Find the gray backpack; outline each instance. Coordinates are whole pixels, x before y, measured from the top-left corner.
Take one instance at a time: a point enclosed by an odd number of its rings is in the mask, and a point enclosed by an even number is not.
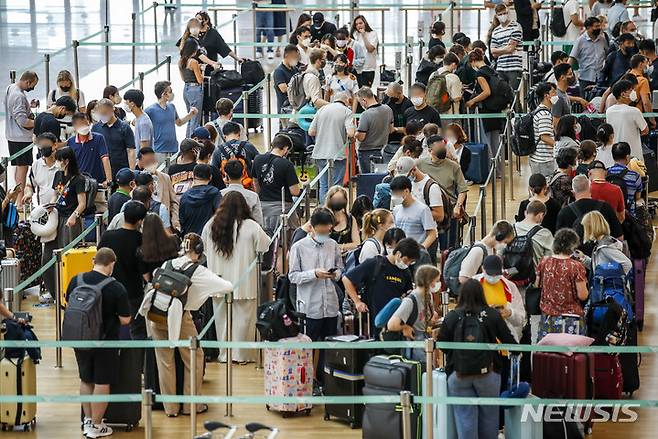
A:
[[[474,247],[481,248],[486,256],[487,252],[486,247],[480,243],[476,243],[468,246],[459,247],[450,251],[444,265],[443,272],[444,280],[449,292],[453,296],[458,296],[460,287],[459,276],[459,271],[460,273],[462,263],[466,257]]]
[[[67,307],[64,313],[62,332],[62,339],[74,341],[102,340],[103,336],[102,331],[103,324],[102,311],[102,290],[114,280],[114,278],[108,278],[96,285],[92,285],[84,282],[83,274],[77,275],[77,285],[71,292],[68,299]]]
[[[287,96],[290,106],[296,111],[300,109],[309,102],[309,99],[306,97],[303,85],[303,79],[307,72],[299,72],[294,74],[290,80],[287,85]]]

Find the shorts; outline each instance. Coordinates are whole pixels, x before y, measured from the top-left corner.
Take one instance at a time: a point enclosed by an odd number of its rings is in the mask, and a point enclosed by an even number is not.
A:
[[[11,161],[11,165],[16,166],[30,166],[33,162],[33,151],[29,151]],[[8,141],[8,147],[10,156],[15,154],[27,146],[31,145],[33,142],[20,142]]]
[[[119,381],[120,364],[119,351],[117,348],[100,348],[96,349],[83,350],[75,349],[75,354],[79,370],[79,376],[82,382],[103,385],[112,385]]]
[[[337,329],[338,317],[332,317],[330,318],[315,319],[307,318],[306,321],[306,335],[313,341],[324,341],[327,337],[337,335]]]

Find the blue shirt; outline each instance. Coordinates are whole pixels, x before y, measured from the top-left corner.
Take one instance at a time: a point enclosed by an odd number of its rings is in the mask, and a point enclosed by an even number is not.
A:
[[[438,229],[436,223],[433,219],[430,208],[420,201],[416,200],[412,204],[406,207],[399,205],[393,209],[393,213],[395,226],[401,229],[405,232],[407,238],[412,238],[420,244],[424,242],[429,231]]]
[[[78,164],[79,169],[81,173],[88,173],[92,178],[96,179],[99,184],[107,180],[103,169],[102,158],[109,156],[104,136],[102,134],[91,132],[89,138],[83,143],[78,135],[73,136],[67,140],[67,145],[74,150]]]
[[[587,32],[584,32],[576,41],[569,55],[578,61],[579,67],[580,78],[590,82],[595,82],[597,79],[597,75],[603,68],[605,62],[608,45],[605,36],[600,35],[593,41]]]
[[[128,154],[128,149],[135,149],[135,140],[134,135],[129,125],[125,122],[117,119],[114,124],[110,126],[99,122],[93,125],[92,132],[101,134],[105,139],[106,145],[108,150],[112,175],[113,179],[119,170],[125,167],[129,167]]]
[[[167,103],[165,108],[162,108],[159,103],[155,103],[145,109],[145,113],[148,114],[153,126],[153,147],[156,153],[174,153],[178,151],[178,144],[176,136],[176,120],[179,119],[176,108],[173,103]]]
[[[625,204],[628,210],[633,214],[635,210],[635,199],[636,193],[643,191],[643,185],[641,177],[636,171],[628,170],[624,177],[627,192],[626,197]],[[618,174],[627,169],[627,166],[616,162],[613,166],[608,169],[608,175]]]
[[[149,142],[147,146],[153,146],[153,125],[150,118],[148,114],[144,113],[135,119],[135,142],[138,150],[142,146],[140,142],[145,141]]]
[[[621,3],[614,3],[609,9],[607,14],[608,24],[608,29],[613,29],[618,22],[630,21],[628,11],[625,5]]]

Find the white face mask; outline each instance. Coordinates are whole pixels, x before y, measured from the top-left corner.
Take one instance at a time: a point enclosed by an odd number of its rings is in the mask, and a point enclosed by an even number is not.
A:
[[[336,40],[336,46],[340,48],[343,48],[347,46],[347,40]]]
[[[485,281],[490,284],[493,285],[497,283],[501,280],[502,276],[500,275],[493,276],[485,274],[484,277]]]
[[[173,102],[175,95],[173,91],[172,91],[169,96],[168,98],[168,102]]]
[[[577,123],[574,128],[574,130],[576,134],[576,135],[580,134],[581,130],[581,125],[578,123]]]
[[[55,164],[55,168],[63,171],[65,167],[61,161],[56,161]]]
[[[111,118],[111,115],[100,115],[99,114],[98,119],[100,122],[105,124],[109,122]]]
[[[397,260],[395,264],[397,268],[402,269],[400,270],[405,270],[409,268],[410,267],[401,260]]]
[[[320,234],[317,234],[314,236],[314,240],[319,244],[323,244],[327,242],[331,239],[329,235]]]
[[[429,291],[432,293],[437,293],[440,291],[441,287],[441,286],[440,282],[434,283],[436,284],[431,285]]]
[[[422,97],[412,97],[410,100],[414,106],[418,106],[422,105],[422,104],[424,100]]]
[[[559,99],[560,99],[558,95],[554,95],[550,97],[550,101],[552,105],[554,105],[558,103]]]
[[[145,167],[144,169],[148,172],[152,174],[156,172],[158,164],[156,163],[150,165]]]
[[[637,100],[637,94],[635,90],[632,90],[630,94],[629,93],[629,98],[632,102],[636,102]]]
[[[495,245],[495,250],[498,255],[502,254],[506,248],[507,244],[503,243],[502,243]]]
[[[86,125],[76,128],[76,132],[80,135],[85,136],[89,134],[90,130],[90,126],[89,125]]]
[[[446,138],[446,142],[449,144],[453,145],[453,146],[457,143],[457,139],[454,137],[450,136]]]
[[[507,14],[500,14],[502,15],[498,15],[497,17],[500,23],[503,24],[507,23],[509,19],[509,15]]]
[[[308,47],[309,46],[311,41],[310,38],[305,38],[301,40],[301,44],[306,47]]]
[[[392,195],[391,198],[391,203],[392,207],[403,203],[403,197],[399,195]]]
[[[91,112],[92,123],[93,122],[98,122],[100,120],[99,116],[97,112]]]
[[[394,251],[394,247],[387,246],[386,249],[386,254],[389,255],[393,255]]]
[[[200,28],[196,27],[192,27],[194,28],[190,28],[190,34],[196,37],[197,36],[200,34]]]

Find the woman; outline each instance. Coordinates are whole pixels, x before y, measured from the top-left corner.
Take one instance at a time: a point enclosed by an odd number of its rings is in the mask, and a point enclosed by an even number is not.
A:
[[[343,54],[340,54],[336,56],[334,63],[334,73],[327,82],[325,89],[325,100],[331,103],[331,97],[337,93],[344,92],[348,94],[352,99],[352,109],[355,113],[358,103],[354,96],[359,88],[356,77],[349,72],[347,56]]]
[[[443,59],[446,53],[445,47],[438,45],[436,45],[429,49],[421,60],[417,69],[415,78],[416,82],[419,82],[427,86],[429,79],[433,73],[443,66]]]
[[[565,207],[574,200],[572,186],[572,182],[574,174],[574,169],[576,166],[577,150],[570,148],[563,148],[556,157],[557,169],[548,183],[552,198],[559,203],[561,207]]]
[[[576,175],[588,175],[589,165],[594,161],[597,151],[596,145],[593,141],[589,140],[584,140],[580,145],[578,153],[578,164],[575,171]]]
[[[59,170],[55,173],[52,186],[55,192],[51,201],[57,210],[59,219],[56,239],[44,244],[43,256],[42,260],[44,264],[52,258],[53,250],[65,247],[82,232],[82,218],[86,208],[85,177],[80,173],[75,153],[70,147],[64,147],[55,152],[56,163],[55,168]],[[54,269],[50,268],[44,275],[44,282],[48,291],[53,298],[57,290]]]
[[[326,54],[326,60],[328,64],[334,62],[335,58],[340,52],[336,48],[336,37],[332,34],[325,34],[320,40],[320,49],[324,50]]]
[[[614,129],[609,123],[603,123],[598,127],[596,135],[599,142],[599,145],[597,149],[596,159],[604,163],[607,168],[614,166],[615,162],[612,156],[612,147],[614,143]]]
[[[352,46],[353,41],[350,37],[349,30],[345,27],[343,27],[338,29],[335,33],[336,43],[336,52],[346,55],[348,62],[348,68],[351,73],[352,69],[355,55],[355,50]]]
[[[545,176],[541,174],[532,174],[529,179],[529,191],[530,197],[520,203],[518,212],[515,217],[515,221],[520,222],[525,218],[525,212],[528,205],[531,201],[537,200],[541,201],[545,204],[547,211],[541,225],[551,231],[554,235],[556,231],[557,215],[561,209],[561,205],[556,200],[551,197]]]
[[[364,195],[359,195],[354,201],[351,208],[350,213],[351,216],[356,219],[359,228],[363,227],[363,219],[366,213],[374,210],[374,207],[372,201],[368,196]]]
[[[212,219],[206,224],[202,232],[202,239],[207,252],[207,266],[213,272],[236,285],[233,295],[233,341],[253,341],[255,337],[257,300],[256,296],[258,276],[254,270],[248,272],[248,268],[259,252],[265,253],[270,247],[270,239],[257,222],[251,218],[251,211],[241,192],[231,191],[222,198],[220,205]],[[214,298],[215,322],[218,340],[226,340],[227,335],[226,320],[226,302],[219,298]],[[233,358],[227,360],[242,363],[255,361],[257,353],[253,350],[241,349],[233,349],[232,354]],[[220,355],[220,361],[227,361],[225,350]],[[246,276],[238,286],[237,282],[244,275]]]
[[[454,149],[454,157],[459,164],[463,174],[466,174],[471,162],[471,152],[465,145],[468,139],[464,131],[460,125],[451,122],[446,128],[445,133],[448,144],[452,144]]]
[[[430,39],[428,43],[428,50],[437,45],[442,46],[445,50],[445,43],[441,40],[445,34],[445,27],[446,29],[445,23],[436,20],[433,24],[430,30],[430,35],[431,35]]]
[[[186,137],[191,138],[193,130],[200,125],[203,106],[203,75],[199,58],[201,54],[198,44],[194,39],[188,39],[184,44],[179,62],[179,69],[181,77],[185,83],[183,95],[184,100],[188,113],[193,106],[199,111],[195,115],[188,123],[186,131]]]
[[[294,27],[293,30],[289,36],[289,43],[293,45],[298,45],[299,41],[300,29],[305,28],[309,29],[312,25],[312,16],[306,13],[301,13],[298,19],[297,26]]]
[[[361,45],[365,50],[365,63],[361,66],[355,65],[359,87],[372,87],[374,80],[377,67],[378,34],[372,29],[363,15],[359,15],[354,18],[352,27],[350,33],[355,42],[355,45]]]
[[[500,373],[501,367],[499,357],[495,351],[485,351],[486,355],[480,352],[469,350],[445,350],[446,358],[446,373],[448,377],[447,388],[449,396],[478,397],[498,397],[500,393],[501,378]],[[517,344],[500,313],[487,305],[481,284],[472,278],[461,285],[457,307],[445,316],[439,332],[439,341],[445,342],[464,341],[464,334],[457,330],[464,318],[474,323],[479,321],[482,334],[488,343],[500,342],[510,344]],[[499,406],[455,405],[454,409],[457,433],[460,438],[494,439],[498,437],[499,423]]]
[[[325,207],[331,210],[335,219],[333,230],[329,236],[338,243],[341,253],[344,254],[358,247],[361,242],[358,221],[347,211],[348,197],[346,189],[340,186],[332,186],[328,191],[325,200]]]
[[[585,267],[593,271],[596,266],[603,263],[616,262],[620,264],[627,275],[633,267],[632,261],[624,254],[622,242],[611,236],[609,225],[601,213],[597,211],[593,211],[584,215],[582,219],[584,234],[583,238],[585,242],[592,241],[595,243],[591,258],[583,254],[579,254]]]
[[[103,93],[103,98],[109,99],[113,102],[115,106],[114,111],[116,117],[121,120],[125,120],[126,114],[125,110],[118,106],[122,103],[122,98],[118,88],[112,85],[109,85],[104,88]]]
[[[578,234],[571,229],[560,229],[555,235],[553,246],[554,255],[545,257],[541,260],[536,269],[537,277],[537,285],[542,289],[540,301],[541,315],[538,338],[537,342],[549,333],[562,333],[585,334],[584,310],[581,302],[587,300],[589,294],[587,286],[585,267],[581,261],[572,258],[580,243]]]
[[[147,319],[149,333],[154,340],[187,340],[191,337],[198,337],[198,333],[190,312],[198,310],[206,301],[210,297],[222,296],[233,289],[233,285],[229,282],[216,275],[202,264],[201,260],[203,256],[204,247],[200,236],[194,233],[188,233],[184,238],[182,247],[184,252],[182,256],[169,260],[162,265],[162,269],[187,270],[193,270],[190,278],[191,282],[187,291],[187,298],[185,304],[179,312],[180,320],[179,325],[175,325],[168,321],[162,322],[162,318],[151,320],[149,311],[151,311],[153,289],[146,294],[140,308],[139,313]],[[176,370],[174,350],[169,348],[156,348],[155,352],[158,369],[160,389],[163,394],[176,394]],[[196,350],[196,382],[191,384],[190,363],[190,349],[181,347],[179,351],[184,365],[184,394],[189,396],[191,385],[195,385],[195,395],[201,395],[201,388],[203,380],[204,362],[204,354],[201,348]],[[176,417],[179,413],[190,414],[190,408],[188,404],[181,405],[175,402],[164,402],[165,413],[169,417]],[[208,408],[207,404],[200,404],[196,406],[197,413],[207,412]],[[173,333],[168,331],[174,326]]]
[[[167,261],[179,256],[180,240],[176,236],[171,234],[166,231],[163,223],[159,216],[153,212],[149,212],[143,221],[142,230],[142,244],[138,251],[139,260],[142,265],[141,271],[146,282],[151,282],[153,271]]]
[[[76,102],[79,112],[86,112],[86,105],[84,93],[77,88],[72,74],[67,70],[63,70],[58,73],[56,80],[56,86],[47,97],[47,107],[51,107],[55,102],[58,99],[63,96],[69,96]]]
[[[239,63],[242,63],[242,58],[235,54],[226,43],[219,32],[214,28],[208,13],[202,10],[197,13],[195,17],[201,24],[200,31],[198,35],[200,45],[205,51],[204,55],[210,62],[204,61],[207,65],[205,74],[209,75],[212,69],[221,68],[221,65],[218,61],[219,57],[224,58],[228,56],[232,58]]]
[[[385,249],[385,255],[391,255],[397,245],[402,239],[406,238],[406,234],[403,230],[399,228],[393,227],[386,231],[383,238],[383,242]]]
[[[400,305],[388,321],[387,326],[388,331],[402,332],[405,338],[411,341],[422,341],[432,337],[432,327],[438,323],[439,317],[438,313],[434,311],[433,294],[437,294],[441,287],[441,273],[438,268],[430,265],[425,265],[418,268],[415,274],[415,289],[401,301]],[[422,348],[405,349],[404,357],[410,359],[423,362],[427,358],[423,347]]]
[[[384,209],[376,209],[365,214],[363,220],[363,233],[364,239],[359,256],[359,263],[363,263],[366,260],[376,256],[386,254],[384,242],[384,237],[387,231],[395,226],[392,213],[388,210]]]
[[[555,138],[556,142],[553,151],[554,157],[558,156],[560,150],[564,148],[572,148],[578,151],[580,143],[576,140],[577,136],[580,132],[580,125],[576,117],[572,115],[564,115],[559,120],[555,130]]]
[[[86,113],[88,120],[89,120],[94,124],[99,122],[99,116],[96,107],[98,100],[94,99],[87,103],[85,115]]]

